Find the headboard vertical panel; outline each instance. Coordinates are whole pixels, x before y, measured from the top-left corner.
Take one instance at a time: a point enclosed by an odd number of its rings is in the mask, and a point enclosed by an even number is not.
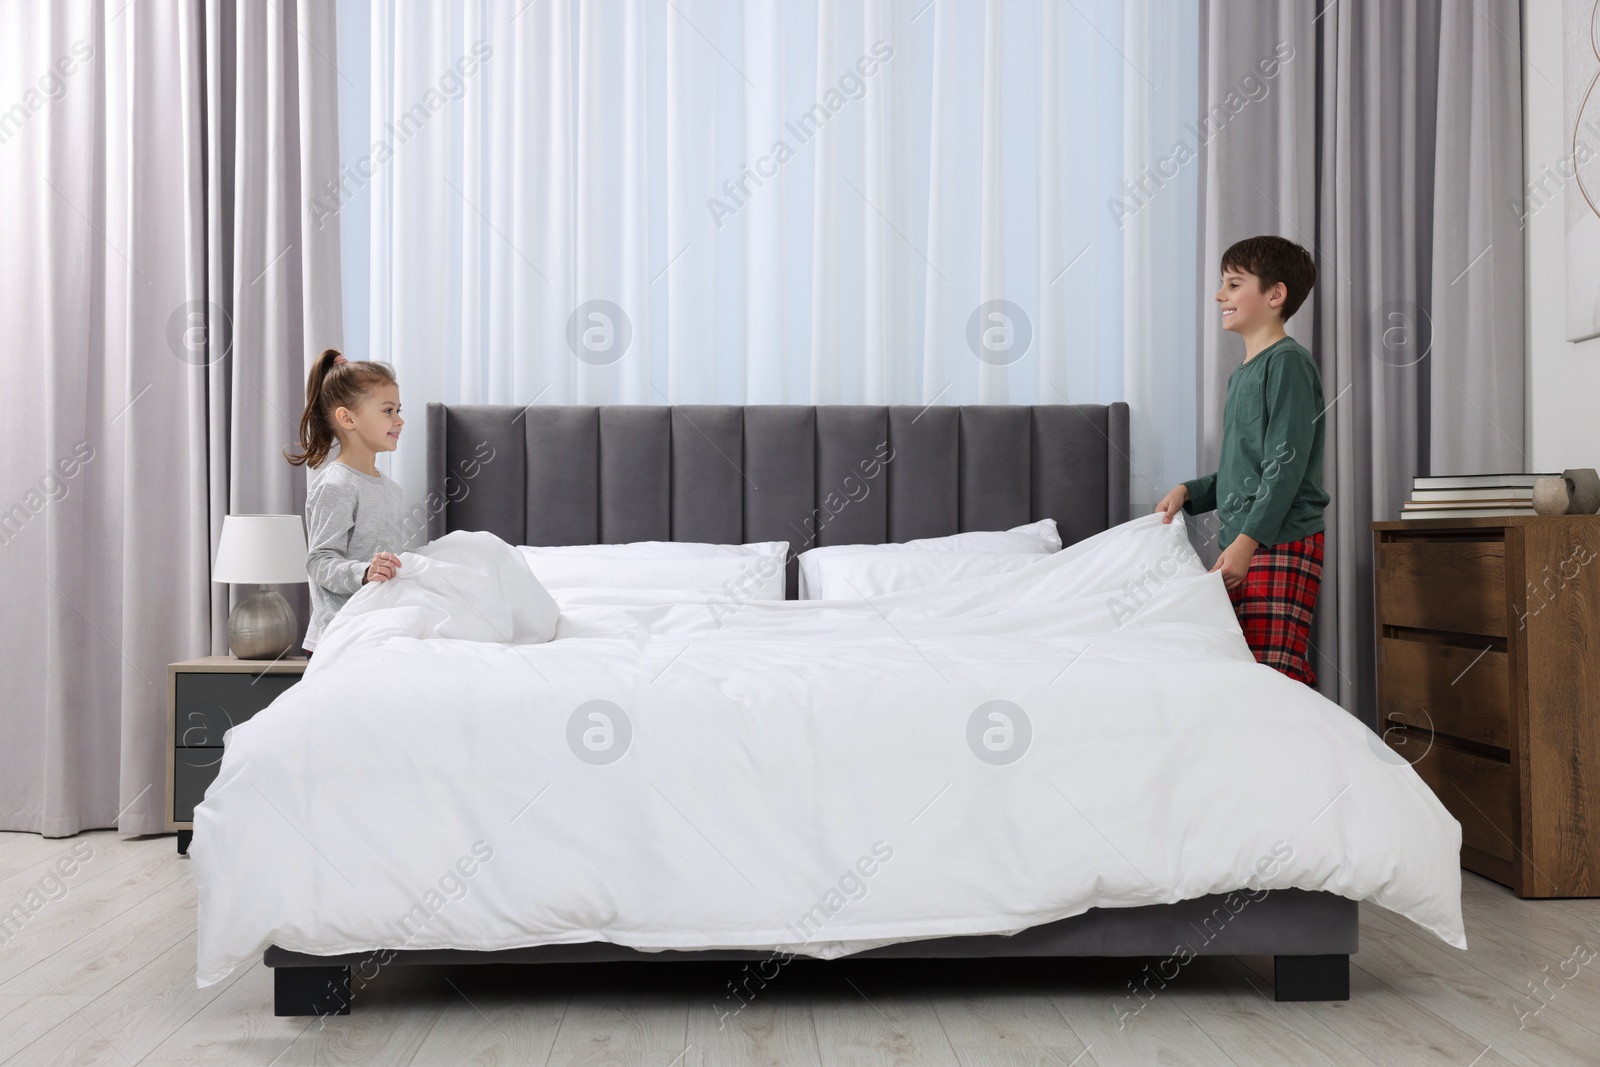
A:
[[[592,406],[529,406],[522,420],[528,471],[527,482],[519,501],[526,512],[526,544],[545,546],[593,544],[599,542],[599,410]]]
[[[825,405],[817,407],[817,457],[816,508],[819,513],[816,529],[818,545],[880,543],[888,540],[888,494],[876,491],[864,474],[886,454],[889,440],[888,408],[880,406]]]
[[[725,405],[686,405],[672,407],[671,504],[673,540],[719,544],[738,544],[744,541],[744,416],[740,407]]]
[[[961,532],[958,496],[954,489],[959,483],[960,412],[956,407],[890,406],[889,425],[892,454],[879,481],[871,487],[873,492],[888,492],[888,540],[898,542],[921,538],[946,536]]]
[[[669,408],[619,405],[600,407],[600,544],[672,539],[670,494],[671,484],[672,424]]]
[[[1131,453],[1130,406],[1125,402],[1115,402],[1106,406],[1107,432],[1108,492],[1108,527],[1119,525],[1131,519]]]
[[[426,524],[426,541],[430,542],[444,535],[448,529],[447,509],[453,487],[447,482],[448,468],[446,430],[448,423],[448,407],[442,403],[430,402],[426,407],[427,451],[426,461],[428,486]]]
[[[1090,411],[1062,406],[1034,408],[1032,436],[1032,520],[1055,516],[1064,544],[1072,544],[1107,528],[1109,464],[1105,461],[1109,443],[1103,410]]]
[[[988,405],[960,407],[960,531],[1006,529],[1032,521],[1032,421],[1030,407]]]
[[[816,466],[816,411],[813,407],[755,405],[744,407],[744,467],[747,480],[744,486],[744,542],[789,541],[792,553],[814,547]],[[791,556],[787,568],[787,589],[792,600],[798,588],[797,564]]]
[[[520,409],[514,405],[485,405],[451,408],[444,418],[445,440],[444,486],[442,493],[448,501],[446,529],[486,530],[512,544],[524,543],[525,515],[521,502],[528,492],[523,435],[513,419]]]

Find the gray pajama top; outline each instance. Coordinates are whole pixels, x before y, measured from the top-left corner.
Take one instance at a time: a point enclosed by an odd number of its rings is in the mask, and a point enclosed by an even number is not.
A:
[[[313,651],[320,635],[349,598],[362,587],[363,579],[375,551],[399,553],[404,549],[402,525],[403,493],[397,482],[381,473],[372,476],[336,460],[327,460],[316,473],[305,504],[308,541],[307,571],[310,579],[311,616],[303,646]]]

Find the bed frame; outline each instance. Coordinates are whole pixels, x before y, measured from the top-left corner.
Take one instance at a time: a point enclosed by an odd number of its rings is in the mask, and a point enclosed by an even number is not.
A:
[[[428,540],[459,529],[490,531],[512,544],[554,545],[670,540],[724,543],[788,540],[793,551],[832,544],[892,542],[1055,519],[1068,545],[1129,518],[1129,407],[1113,405],[916,407],[910,406],[428,406],[428,495],[423,518]],[[1101,909],[1006,936],[964,936],[893,944],[848,958],[1171,957],[1178,955],[1274,955],[1277,1000],[1348,1000],[1350,955],[1358,949],[1358,904],[1338,895],[1290,889],[1253,898],[1234,892],[1152,907]],[[324,957],[267,947],[263,962],[275,970],[276,1015],[343,1014],[349,1010],[352,967],[404,965],[766,959],[770,953],[719,950],[643,952],[606,942],[493,951],[403,949]],[[798,585],[792,557],[787,582],[791,599]]]

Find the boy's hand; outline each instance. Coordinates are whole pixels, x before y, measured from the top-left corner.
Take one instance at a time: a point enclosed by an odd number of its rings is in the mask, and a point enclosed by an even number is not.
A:
[[[399,557],[392,553],[380,551],[375,553],[363,579],[363,584],[370,582],[380,582],[392,579],[401,565]]]
[[[1226,589],[1231,591],[1238,586],[1245,576],[1249,566],[1250,560],[1260,543],[1243,533],[1237,535],[1222,552],[1211,568],[1212,572],[1221,571]]]
[[[1175,515],[1189,499],[1189,494],[1186,486],[1181,484],[1163,497],[1154,510],[1163,514],[1163,523],[1170,523]]]

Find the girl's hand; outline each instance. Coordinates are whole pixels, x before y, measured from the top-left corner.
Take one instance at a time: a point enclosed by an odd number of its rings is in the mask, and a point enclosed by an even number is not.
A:
[[[1244,578],[1255,550],[1259,543],[1243,533],[1237,535],[1221,553],[1211,569],[1212,572],[1221,572],[1226,588],[1230,591],[1237,587]]]
[[[1181,484],[1163,497],[1154,510],[1163,514],[1163,523],[1170,523],[1175,515],[1189,499],[1189,494],[1186,486]]]
[[[401,565],[399,557],[392,553],[380,551],[375,553],[363,579],[363,583],[387,581],[394,578]]]

